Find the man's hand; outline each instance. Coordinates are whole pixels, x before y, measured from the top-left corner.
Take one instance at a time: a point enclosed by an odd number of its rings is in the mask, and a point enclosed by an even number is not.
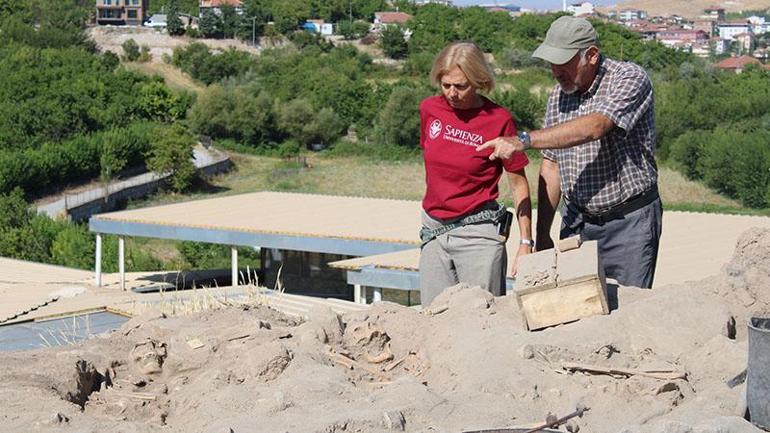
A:
[[[521,244],[518,249],[511,268],[511,275],[515,277],[517,273],[518,261],[519,257],[532,253],[532,248],[528,245]]]
[[[501,159],[509,159],[512,155],[515,152],[524,150],[524,144],[516,137],[499,137],[486,142],[476,148],[476,151],[481,151],[492,148],[493,150],[489,157],[490,160]]]

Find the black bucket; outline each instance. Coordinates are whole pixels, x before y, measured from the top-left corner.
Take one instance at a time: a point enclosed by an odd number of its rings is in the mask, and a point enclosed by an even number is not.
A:
[[[749,318],[748,330],[749,351],[747,381],[747,404],[751,422],[758,427],[770,431],[770,318]]]

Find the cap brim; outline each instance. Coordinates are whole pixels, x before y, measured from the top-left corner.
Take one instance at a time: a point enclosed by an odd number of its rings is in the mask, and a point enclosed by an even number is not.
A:
[[[536,49],[532,55],[533,58],[538,58],[555,65],[562,65],[568,62],[576,55],[579,50],[578,48],[568,48],[570,49],[552,47],[543,43]]]

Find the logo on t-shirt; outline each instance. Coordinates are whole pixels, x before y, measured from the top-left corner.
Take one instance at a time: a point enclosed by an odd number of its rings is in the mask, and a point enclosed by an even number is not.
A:
[[[476,147],[480,145],[484,142],[484,137],[480,134],[456,128],[451,125],[446,125],[444,132],[443,139],[472,147]]]
[[[442,128],[442,124],[440,120],[439,119],[435,119],[431,124],[429,134],[431,139],[433,139],[437,138],[440,133]]]

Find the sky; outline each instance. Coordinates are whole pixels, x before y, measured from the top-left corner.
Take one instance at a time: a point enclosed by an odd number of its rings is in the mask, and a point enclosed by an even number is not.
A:
[[[562,0],[497,0],[497,4],[512,4],[526,8],[533,9],[561,9],[562,5]],[[460,6],[483,4],[494,4],[496,0],[454,0],[454,4]],[[596,6],[604,6],[618,3],[618,0],[593,0],[592,3]],[[576,3],[579,1],[573,0],[568,0],[567,3]]]

